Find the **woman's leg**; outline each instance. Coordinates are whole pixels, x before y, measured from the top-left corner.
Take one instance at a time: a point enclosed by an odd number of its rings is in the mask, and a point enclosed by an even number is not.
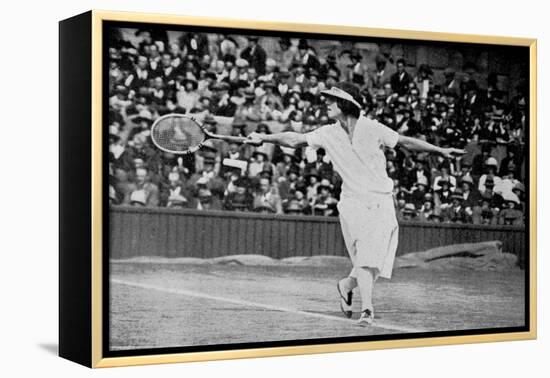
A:
[[[367,309],[373,312],[373,305],[372,301],[373,297],[374,285],[378,276],[379,270],[375,268],[363,267],[355,268],[356,279],[359,287],[360,295],[362,303],[361,307],[362,311]]]

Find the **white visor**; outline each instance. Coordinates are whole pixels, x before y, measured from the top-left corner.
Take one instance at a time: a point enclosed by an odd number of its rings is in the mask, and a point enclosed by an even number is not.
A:
[[[350,95],[350,94],[343,90],[336,87],[333,87],[329,90],[325,90],[321,91],[321,94],[327,96],[334,97],[346,100],[352,103],[360,109],[363,107]]]

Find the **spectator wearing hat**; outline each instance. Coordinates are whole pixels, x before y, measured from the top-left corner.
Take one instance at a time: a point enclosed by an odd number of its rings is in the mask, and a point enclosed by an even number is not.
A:
[[[219,197],[213,194],[211,190],[206,186],[208,185],[198,182],[195,191],[195,195],[190,202],[190,208],[198,210],[221,210],[222,206]]]
[[[262,212],[267,209],[270,209],[270,212],[281,214],[282,212],[282,202],[280,197],[275,186],[272,185],[270,179],[266,177],[261,177],[258,182],[258,189],[254,196],[253,201],[253,207],[254,211],[260,211]]]
[[[313,215],[328,216],[332,216],[337,215],[336,205],[338,201],[332,196],[332,186],[328,179],[323,179],[317,187],[317,195],[312,199],[311,206]]]
[[[436,213],[434,205],[433,195],[429,192],[424,195],[424,196],[422,205],[419,210],[418,213],[419,220],[426,222],[430,221],[432,217]]]
[[[299,57],[300,61],[303,65],[305,71],[309,72],[310,70],[314,70],[318,72],[321,68],[321,65],[312,46],[311,47],[306,39],[300,39],[298,45]]]
[[[134,181],[129,183],[127,187],[123,203],[126,204],[132,204],[132,201],[137,201],[136,198],[139,198],[140,204],[147,207],[157,207],[159,204],[159,191],[157,186],[149,181],[148,170],[144,167],[140,167],[135,170],[135,177]],[[135,192],[139,192],[139,194],[134,194]]]
[[[462,190],[457,188],[451,196],[452,202],[450,207],[441,213],[442,217],[445,222],[460,223],[468,223],[468,216],[463,205],[464,200]]]
[[[179,106],[186,110],[186,112],[189,112],[197,107],[199,102],[200,96],[198,89],[198,81],[193,78],[184,78],[177,86],[178,89],[176,93],[177,102]]]
[[[512,146],[507,146],[506,156],[502,159],[500,167],[499,175],[504,177],[508,171],[510,166],[517,168],[515,173],[516,177],[519,177],[519,167],[522,165],[516,154],[516,149]]]
[[[453,191],[451,188],[450,182],[446,178],[441,178],[438,182],[439,189],[434,191],[434,205],[436,213],[440,213],[450,207],[452,203],[452,197]]]
[[[248,73],[249,66],[249,62],[247,60],[242,58],[238,58],[235,63],[237,71],[237,80],[244,81],[248,82],[251,86],[252,88],[253,83],[251,83]]]
[[[398,219],[404,221],[416,221],[417,219],[417,210],[414,204],[412,203],[406,203],[405,205],[400,211],[397,215]]]
[[[294,199],[290,199],[284,209],[285,214],[292,215],[303,215],[304,213],[304,207],[302,203],[297,199],[293,198]]]
[[[518,198],[520,202],[520,207],[517,208],[524,212],[525,212],[525,187],[521,182],[517,182],[512,191]]]
[[[228,159],[246,161],[247,159],[242,148],[241,149],[242,146],[235,142],[228,142],[228,147],[225,153],[223,153],[221,157],[221,159],[222,163],[224,159]]]
[[[460,92],[460,83],[456,78],[456,74],[454,69],[447,67],[444,71],[444,82],[442,86],[442,92],[446,95],[450,95],[459,98],[461,93]]]
[[[230,85],[225,82],[214,83],[211,87],[212,93],[212,102],[210,110],[213,115],[228,117],[233,117],[235,114],[237,106],[235,103],[230,101],[230,97],[229,93]]]
[[[409,89],[409,84],[412,80],[410,75],[406,72],[405,67],[405,60],[401,58],[396,61],[397,72],[392,75],[390,80],[392,91],[401,96],[406,95]]]
[[[314,106],[320,104],[321,92],[326,89],[324,83],[320,79],[320,75],[318,71],[313,69],[309,71],[307,78],[308,78],[307,84],[304,89],[304,99],[310,103]]]
[[[481,197],[479,193],[474,186],[473,180],[467,177],[465,178],[463,177],[460,183],[461,187],[463,200],[462,205],[467,216],[466,218],[468,223],[480,224],[480,214],[481,210],[480,205]]]
[[[443,180],[447,181],[448,185],[452,189],[456,188],[456,178],[452,175],[449,172],[449,168],[447,165],[443,164],[441,165],[440,166],[440,175],[436,176],[433,183],[433,191],[437,191],[441,189],[439,182]]]
[[[248,177],[252,178],[259,177],[260,173],[268,170],[273,170],[272,164],[269,160],[268,155],[262,150],[255,150],[252,154],[251,160],[248,167]]]
[[[481,198],[481,220],[482,224],[497,224],[497,220],[499,212],[503,209],[504,203],[503,197],[499,194],[494,192],[494,183],[493,179],[489,177],[485,182],[485,187],[484,191],[480,192]]]
[[[166,206],[167,208],[180,209],[187,208],[189,203],[189,202],[186,197],[180,194],[174,194],[176,193],[169,195]]]
[[[274,92],[275,87],[275,83],[271,81],[265,82],[262,86],[265,92],[259,99],[260,107],[260,113],[263,120],[274,120],[279,121],[282,117],[284,107],[281,99],[279,95]]]
[[[387,59],[381,55],[377,55],[375,58],[375,63],[376,67],[374,71],[370,76],[369,85],[371,86],[370,91],[373,96],[375,96],[378,90],[383,88],[384,84],[389,83],[393,74],[395,71],[395,69],[392,70],[387,64]]]
[[[456,179],[460,182],[463,178],[474,181],[474,177],[472,171],[472,166],[467,161],[463,161],[460,165],[460,171],[458,171],[456,175]]]
[[[276,87],[275,88],[275,93],[277,93],[281,98],[281,99],[285,97],[288,93],[291,87],[290,82],[291,75],[289,71],[286,69],[281,69],[277,74],[275,78]]]
[[[412,88],[418,89],[420,98],[426,98],[430,92],[434,89],[434,85],[432,77],[433,75],[433,71],[429,65],[425,64],[421,64],[418,68],[416,77],[409,83],[409,93]]]
[[[478,190],[482,193],[485,189],[485,183],[488,178],[491,178],[493,182],[493,186],[499,187],[501,183],[502,179],[496,175],[498,165],[497,160],[493,157],[489,157],[485,163],[485,167],[486,173],[481,176],[478,183]]]
[[[189,186],[195,186],[199,182],[206,184],[209,189],[216,194],[222,194],[224,185],[223,180],[219,177],[220,163],[216,149],[209,146],[202,150],[200,155],[196,156],[197,160],[195,173],[190,176],[188,183]]]
[[[221,176],[224,181],[224,187],[223,198],[227,197],[231,193],[236,191],[235,183],[243,176],[243,168],[239,167],[231,165],[231,166],[224,164],[223,175]]]
[[[232,182],[236,190],[230,192],[224,197],[223,208],[230,211],[252,211],[253,197],[249,190],[249,180],[243,177],[239,177],[239,178]]]
[[[260,75],[264,75],[266,71],[266,64],[267,56],[265,51],[259,43],[258,44],[259,37],[255,36],[249,36],[248,39],[249,45],[241,52],[240,57],[245,60],[249,62],[251,67],[255,68],[256,72]]]
[[[410,197],[411,202],[415,205],[417,209],[421,208],[424,202],[424,198],[427,193],[428,183],[427,178],[424,176],[419,177],[412,190]]]
[[[504,197],[504,201],[505,205],[504,209],[500,211],[499,216],[498,225],[507,225],[520,226],[524,224],[524,219],[523,212],[517,208],[521,205],[519,199],[514,193],[510,193]]]
[[[407,176],[403,183],[409,190],[412,189],[412,185],[420,181],[428,183],[432,182],[431,181],[431,174],[428,170],[427,167],[428,160],[427,162],[426,156],[422,154],[419,154],[414,157],[414,167],[412,170],[404,171]]]
[[[259,122],[262,120],[261,107],[259,101],[260,96],[255,93],[254,89],[250,88],[247,88],[243,90],[244,102],[241,104],[237,105],[234,117],[236,119],[241,120],[250,124]]]
[[[469,110],[472,115],[482,115],[485,107],[485,100],[482,95],[475,80],[471,79],[466,81],[463,87],[464,88],[462,91],[463,95],[462,106],[464,110]]]
[[[350,63],[349,68],[349,72],[348,81],[349,81],[361,87],[366,84],[365,79],[366,70],[361,63],[363,58],[360,52],[355,51],[350,54],[351,65]]]

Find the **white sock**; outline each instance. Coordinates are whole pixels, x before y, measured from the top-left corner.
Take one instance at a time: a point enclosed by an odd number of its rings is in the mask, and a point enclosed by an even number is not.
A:
[[[373,305],[372,300],[374,285],[375,281],[377,277],[377,269],[374,269],[366,267],[357,267],[355,270],[357,281],[359,288],[362,304],[361,310],[363,311],[367,309],[373,311]]]

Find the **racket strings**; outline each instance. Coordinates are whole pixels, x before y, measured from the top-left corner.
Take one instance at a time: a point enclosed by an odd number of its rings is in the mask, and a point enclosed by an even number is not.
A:
[[[167,118],[159,120],[153,128],[151,134],[153,141],[160,147],[165,150],[169,150],[175,152],[182,152],[191,151],[197,149],[205,139],[205,135],[202,129],[193,121],[184,117],[167,117]]]

